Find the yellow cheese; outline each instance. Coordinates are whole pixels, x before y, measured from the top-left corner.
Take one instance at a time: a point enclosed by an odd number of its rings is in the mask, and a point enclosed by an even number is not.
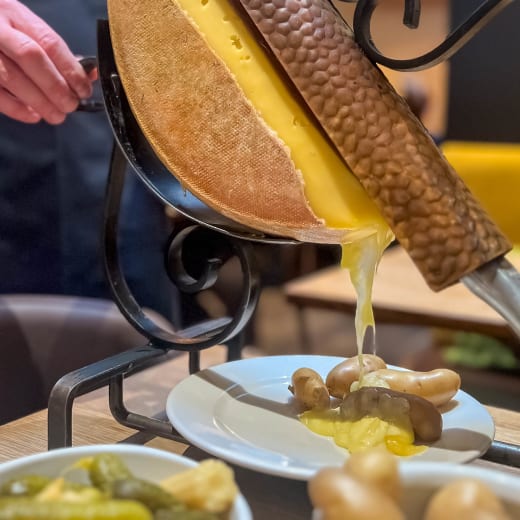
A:
[[[265,122],[289,148],[292,159],[303,176],[306,196],[314,212],[326,221],[328,227],[365,230],[375,225],[384,225],[381,215],[356,178],[310,120],[273,67],[240,18],[227,1],[215,0],[198,1],[190,0],[176,0],[191,19],[210,46],[225,63],[246,95]]]
[[[342,420],[338,408],[323,411],[309,410],[300,415],[300,419],[303,424],[316,434],[332,438],[337,445],[346,449],[351,453],[356,453],[380,446],[384,446],[391,453],[401,456],[410,456],[420,454],[426,450],[426,446],[414,444],[415,437],[410,420],[399,423],[385,421],[377,417],[367,416],[353,422]]]
[[[348,268],[359,298],[356,319],[358,350],[361,351],[366,328],[373,324],[371,298],[373,275],[383,251],[392,238],[392,234],[372,200],[368,196],[356,178],[301,107],[240,18],[227,0],[176,0],[216,54],[222,59],[247,97],[266,124],[287,146],[292,159],[303,178],[305,194],[314,213],[326,223],[327,227],[352,230],[350,236],[351,244],[343,247],[343,265]]]
[[[362,381],[364,374],[362,359],[363,343],[366,331],[369,326],[375,329],[375,323],[372,304],[372,293],[373,283],[378,263],[384,251],[394,237],[386,226],[380,226],[374,233],[351,243],[343,245],[342,262],[342,267],[348,269],[352,283],[357,293],[357,301],[355,319],[356,336],[361,369],[360,376],[360,381]]]

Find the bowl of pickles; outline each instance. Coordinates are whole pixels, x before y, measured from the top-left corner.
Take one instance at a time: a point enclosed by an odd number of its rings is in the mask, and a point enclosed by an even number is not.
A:
[[[198,463],[188,458],[158,449],[138,445],[119,444],[65,448],[37,454],[0,464],[0,519],[66,520],[252,520],[252,514],[235,481],[232,468],[217,459],[208,459]]]

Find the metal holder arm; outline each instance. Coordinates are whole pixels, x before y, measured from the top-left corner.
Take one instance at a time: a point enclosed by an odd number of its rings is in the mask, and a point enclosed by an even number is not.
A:
[[[519,339],[520,337],[520,274],[510,262],[505,257],[501,257],[484,265],[461,279],[462,283],[477,296],[487,303],[501,315],[507,322]]]
[[[417,71],[431,67],[448,59],[479,32],[492,18],[514,0],[487,0],[469,15],[467,19],[449,33],[445,40],[432,50],[418,57],[407,59],[397,59],[391,58],[382,53],[374,43],[371,32],[371,22],[373,14],[378,4],[378,0],[357,0],[353,25],[356,40],[370,59],[374,62],[398,71]],[[421,0],[405,0],[405,7],[403,19],[403,24],[412,30],[419,27],[421,8]],[[345,2],[352,2],[352,0],[338,0]]]

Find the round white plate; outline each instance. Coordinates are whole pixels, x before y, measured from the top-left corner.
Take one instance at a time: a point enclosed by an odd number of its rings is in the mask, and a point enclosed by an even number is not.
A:
[[[346,358],[311,355],[290,355],[263,357],[236,361],[209,368],[192,375],[176,386],[169,394],[166,407],[168,418],[181,435],[198,448],[237,465],[268,474],[307,481],[320,467],[341,465],[348,456],[348,452],[334,443],[332,439],[312,433],[297,419],[298,409],[288,388],[292,373],[300,367],[311,367],[324,377],[334,366]],[[492,418],[485,408],[465,392],[459,391],[446,409],[442,410],[443,432],[440,440],[431,445],[429,449],[413,458],[434,461],[466,462],[478,457],[488,449],[494,437],[495,430]]]

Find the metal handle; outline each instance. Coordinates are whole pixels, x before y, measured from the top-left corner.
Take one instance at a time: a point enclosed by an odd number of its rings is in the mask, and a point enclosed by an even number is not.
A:
[[[81,100],[76,110],[76,111],[81,112],[100,112],[104,110],[104,105],[103,101],[98,99],[90,98],[91,99]],[[87,74],[94,70],[98,65],[97,58],[94,56],[88,56],[80,59],[79,62]]]
[[[512,264],[505,257],[500,257],[480,267],[462,278],[461,281],[464,285],[498,312],[508,323],[516,335],[520,338],[520,274]]]

